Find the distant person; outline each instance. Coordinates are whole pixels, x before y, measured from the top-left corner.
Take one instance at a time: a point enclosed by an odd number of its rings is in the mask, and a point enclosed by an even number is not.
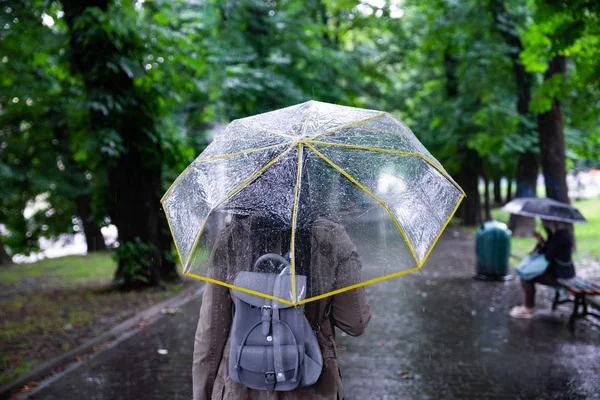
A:
[[[315,384],[289,391],[271,391],[252,389],[234,381],[230,376],[230,332],[232,324],[232,291],[221,285],[206,283],[195,340],[193,360],[193,400],[250,399],[344,399],[341,376],[338,368],[335,326],[353,337],[363,333],[371,317],[368,300],[362,287],[310,302],[305,305],[305,314],[317,338],[323,361],[322,370]],[[296,234],[297,271],[307,276],[308,292],[314,295],[358,283],[362,266],[357,250],[342,225],[319,217],[306,229],[297,229]],[[256,217],[235,215],[222,232],[213,250],[209,261],[213,276],[221,281],[232,282],[234,277],[242,270],[247,270],[253,261],[266,252],[287,255],[290,247],[290,230],[274,230],[269,223]]]
[[[559,286],[557,279],[571,279],[575,277],[575,269],[572,259],[572,254],[574,247],[574,242],[569,224],[561,222],[549,220],[542,220],[544,228],[547,233],[547,241],[539,233],[535,232],[534,234],[538,241],[534,251],[544,253],[549,263],[545,273],[531,280],[521,280],[525,300],[524,305],[514,307],[510,312],[510,317],[529,319],[533,317],[535,313],[535,284],[538,283],[543,285],[555,287]]]

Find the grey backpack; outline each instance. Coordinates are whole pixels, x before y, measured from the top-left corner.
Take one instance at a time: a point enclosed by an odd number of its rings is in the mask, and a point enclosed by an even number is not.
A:
[[[320,376],[323,364],[322,356],[315,334],[304,313],[304,305],[293,306],[237,290],[231,290],[234,308],[230,337],[229,374],[232,380],[253,389],[271,391],[288,391],[314,384]],[[292,300],[289,261],[277,254],[265,254],[256,261],[254,271],[265,262],[284,266],[280,273],[254,272],[244,271],[239,273],[233,282],[235,286],[267,294],[277,298]],[[296,294],[299,301],[306,296],[306,276],[295,275]]]

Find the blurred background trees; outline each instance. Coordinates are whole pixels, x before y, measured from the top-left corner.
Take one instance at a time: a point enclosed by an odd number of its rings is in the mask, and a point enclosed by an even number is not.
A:
[[[567,202],[566,169],[595,167],[600,151],[599,117],[600,7],[596,1],[438,0],[170,0],[3,0],[0,9],[0,264],[8,263],[12,255],[36,252],[41,237],[52,238],[64,233],[84,232],[89,252],[105,249],[101,228],[113,224],[118,231],[116,282],[125,287],[157,284],[178,278],[171,237],[158,200],[173,180],[208,143],[215,127],[231,120],[313,99],[353,106],[386,110],[402,118],[468,193],[458,215],[463,224],[476,225],[490,217],[490,208],[514,197],[545,195],[537,190],[538,172],[543,171],[546,195]],[[512,219],[511,228],[517,235],[528,234],[532,228],[528,219]]]

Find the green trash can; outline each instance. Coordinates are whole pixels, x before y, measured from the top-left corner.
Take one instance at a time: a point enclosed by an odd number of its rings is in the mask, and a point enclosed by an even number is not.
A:
[[[484,223],[476,234],[476,243],[477,273],[475,277],[479,279],[490,280],[507,280],[511,278],[509,271],[509,262],[511,243],[511,232],[504,223],[493,220]]]

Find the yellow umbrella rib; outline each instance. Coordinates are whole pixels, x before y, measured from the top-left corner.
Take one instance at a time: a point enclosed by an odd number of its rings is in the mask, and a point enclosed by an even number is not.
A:
[[[255,178],[261,174],[270,166],[295,147],[297,143],[293,143],[285,150],[276,156],[267,163],[239,185],[224,197],[223,199],[219,200],[213,208],[216,208],[246,186],[250,182]]]
[[[189,264],[191,261],[194,253],[208,221],[208,220],[215,208],[211,208],[207,214],[205,219],[201,226],[195,239],[193,246],[183,267],[184,274],[187,274],[187,272],[189,268]]]
[[[251,153],[264,150],[273,148],[286,145],[289,142],[284,142],[276,144],[260,147],[247,149],[232,153],[227,153],[225,154],[208,157],[204,159],[198,160],[193,162],[193,164],[201,164],[203,163],[239,155]]]
[[[290,146],[286,150],[279,154],[254,173],[226,195],[214,205],[208,213],[202,226],[197,235],[184,267],[184,271],[188,271],[189,263],[190,262],[198,244],[209,217],[213,211],[217,208],[223,203],[246,186],[250,182],[265,171],[269,167],[284,155],[288,153],[292,148],[296,146],[296,142]]]
[[[163,203],[163,207],[162,207],[166,217],[170,231],[171,234],[175,245],[178,256],[182,266],[184,265],[180,250],[176,240],[175,241],[175,237],[171,223],[168,215]]]
[[[182,172],[170,186],[161,199],[161,204],[164,200],[171,192],[176,185],[188,172],[190,168],[194,165],[202,164],[203,163],[220,159],[227,158],[235,156],[254,152],[286,145],[288,143],[285,142],[261,147],[248,149],[236,152],[213,156],[200,160],[196,160]]]
[[[345,144],[341,143],[333,143],[318,141],[308,140],[307,144],[321,145],[324,146],[339,147],[343,148],[361,150],[401,155],[407,155],[419,157],[425,161],[433,167],[445,177],[464,195],[466,195],[464,191],[454,180],[449,174],[442,169],[434,162],[427,157],[419,153],[413,152],[379,148],[366,146]]]
[[[448,220],[436,238],[428,253],[427,253],[421,266],[372,279],[332,291],[316,296],[311,297],[300,301],[296,303],[247,289],[239,287],[220,281],[186,272],[185,275],[198,279],[221,285],[233,289],[238,290],[273,300],[279,301],[283,303],[295,306],[318,300],[338,294],[354,289],[400,276],[419,270],[423,266],[431,251],[443,233],[459,206],[464,196],[462,196]]]
[[[296,301],[295,270],[295,238],[297,217],[299,196],[300,192],[299,190],[301,182],[302,162],[303,144],[299,142],[298,147],[298,159],[297,172],[294,196],[293,211],[292,215],[291,248],[291,280],[293,297],[292,297],[294,304]]]
[[[166,198],[171,192],[176,185],[189,171],[191,167],[191,165],[190,165],[182,172],[170,186],[161,199],[160,202],[163,203]]]
[[[253,290],[240,287],[221,281],[187,272],[183,274],[199,280],[200,280],[220,285],[232,289],[247,293],[265,298],[293,306],[298,305],[293,302],[283,299],[279,298]]]
[[[370,191],[359,182],[340,167],[320,152],[315,148],[308,142],[304,143],[314,152],[321,158],[365,192],[381,204],[388,213],[394,222],[398,230],[404,239],[414,259],[417,266],[421,267],[423,263],[420,263],[416,254],[411,244],[396,218],[391,210],[387,206],[384,201]]]
[[[461,191],[464,196],[465,197],[466,197],[466,193],[464,191],[453,179],[453,178],[437,165],[434,163],[428,158],[424,156],[420,155],[418,155],[429,163],[441,173],[445,176]],[[385,113],[387,114],[400,123],[407,129],[412,132],[408,126],[401,119],[390,113]]]
[[[438,241],[450,222],[458,209],[462,201],[462,200],[467,196],[463,193],[460,198],[450,215],[441,229],[425,255],[423,259],[423,265],[426,262],[431,252],[436,245]]]
[[[315,102],[313,101],[312,101],[308,112],[307,115],[307,117],[303,124],[302,133],[302,135],[305,135],[306,133],[307,128],[312,112],[313,111]]]
[[[309,298],[300,301],[298,304],[299,305],[318,300],[344,292],[350,290],[365,286],[374,283],[389,279],[403,275],[419,270],[422,267],[418,267],[410,269],[401,271],[391,274],[369,280],[352,285]]]
[[[309,137],[310,140],[315,139],[319,137],[333,133],[342,129],[354,126],[368,121],[382,116],[386,114],[385,112],[381,112],[381,113],[368,117],[355,121],[339,126],[328,131],[323,132]]]

